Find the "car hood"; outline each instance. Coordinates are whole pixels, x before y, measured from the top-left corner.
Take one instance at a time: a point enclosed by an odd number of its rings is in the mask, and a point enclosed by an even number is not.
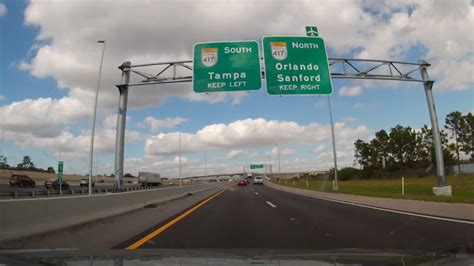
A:
[[[146,265],[163,264],[192,265],[196,264],[203,265],[221,265],[225,264],[240,265],[252,265],[256,264],[273,265],[313,265],[314,263],[326,265],[351,265],[356,264],[367,265],[446,264],[468,265],[474,263],[473,255],[463,254],[426,253],[386,250],[361,250],[355,249],[333,250],[276,250],[254,249],[183,249],[173,250],[169,249],[149,250],[135,250],[131,251],[123,250],[78,250],[58,249],[44,250],[0,250],[0,264],[11,265],[88,265],[96,264],[101,265]]]

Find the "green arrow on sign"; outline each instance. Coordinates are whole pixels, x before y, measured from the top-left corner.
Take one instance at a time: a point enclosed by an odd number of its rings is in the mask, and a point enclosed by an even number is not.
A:
[[[252,90],[259,90],[261,87],[261,81],[260,64],[258,43],[254,41],[243,41],[241,42],[228,42],[200,43],[195,45],[193,51],[193,88],[195,92],[239,91]]]
[[[263,44],[267,92],[271,95],[326,95],[332,93],[332,85],[325,45],[323,39],[319,37],[263,37]]]
[[[306,28],[306,35],[309,36],[313,36],[315,37],[319,35],[318,32],[318,30],[316,26],[308,26],[304,27]]]

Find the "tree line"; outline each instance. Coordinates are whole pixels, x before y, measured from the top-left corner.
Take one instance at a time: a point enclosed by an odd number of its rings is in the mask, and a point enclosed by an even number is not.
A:
[[[16,166],[11,166],[8,164],[8,160],[6,156],[0,155],[0,169],[14,170],[21,171],[29,171],[40,172],[55,173],[54,167],[48,167],[47,169],[37,168],[32,160],[30,156],[27,155],[23,156],[23,158],[21,162],[15,167]]]
[[[367,178],[383,176],[383,173],[401,170],[425,168],[430,169],[434,169],[435,161],[435,155],[432,129],[425,125],[422,129],[417,130],[413,128],[397,125],[388,131],[382,130],[375,133],[375,137],[369,141],[358,139],[354,142],[355,149],[354,154],[356,163],[361,167],[360,172],[353,168],[341,169],[342,173],[346,172],[350,175],[356,175]],[[464,152],[473,162],[474,158],[474,117],[471,112],[464,115],[461,112],[455,111],[447,115],[445,121],[445,130],[440,130],[441,139],[445,165],[448,166],[457,164],[459,168],[461,163],[460,152]],[[450,138],[454,142],[449,142]]]

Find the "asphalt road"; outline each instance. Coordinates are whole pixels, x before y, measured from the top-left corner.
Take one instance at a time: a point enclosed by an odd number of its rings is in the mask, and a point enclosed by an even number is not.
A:
[[[213,248],[303,249],[337,249],[350,248],[378,250],[441,251],[465,252],[474,250],[474,225],[437,220],[387,212],[306,197],[276,190],[263,186],[253,186],[241,187],[233,186],[170,227],[143,244],[140,248],[164,248],[168,249]],[[179,214],[120,244],[116,248],[126,248],[180,215]]]

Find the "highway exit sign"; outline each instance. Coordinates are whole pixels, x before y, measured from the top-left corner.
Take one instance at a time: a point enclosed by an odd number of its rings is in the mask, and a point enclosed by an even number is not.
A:
[[[263,45],[267,92],[271,95],[327,95],[332,93],[332,86],[330,72],[325,45],[323,39],[319,37],[263,37]]]
[[[250,169],[263,169],[264,167],[264,165],[262,164],[251,164],[250,167]]]
[[[64,165],[63,161],[58,161],[58,167],[57,176],[57,180],[61,182],[63,178],[63,165]]]
[[[261,88],[261,75],[258,43],[254,41],[241,41],[237,42],[227,42],[199,43],[194,45],[193,54],[193,90],[196,92],[202,92],[235,91],[258,90]]]

